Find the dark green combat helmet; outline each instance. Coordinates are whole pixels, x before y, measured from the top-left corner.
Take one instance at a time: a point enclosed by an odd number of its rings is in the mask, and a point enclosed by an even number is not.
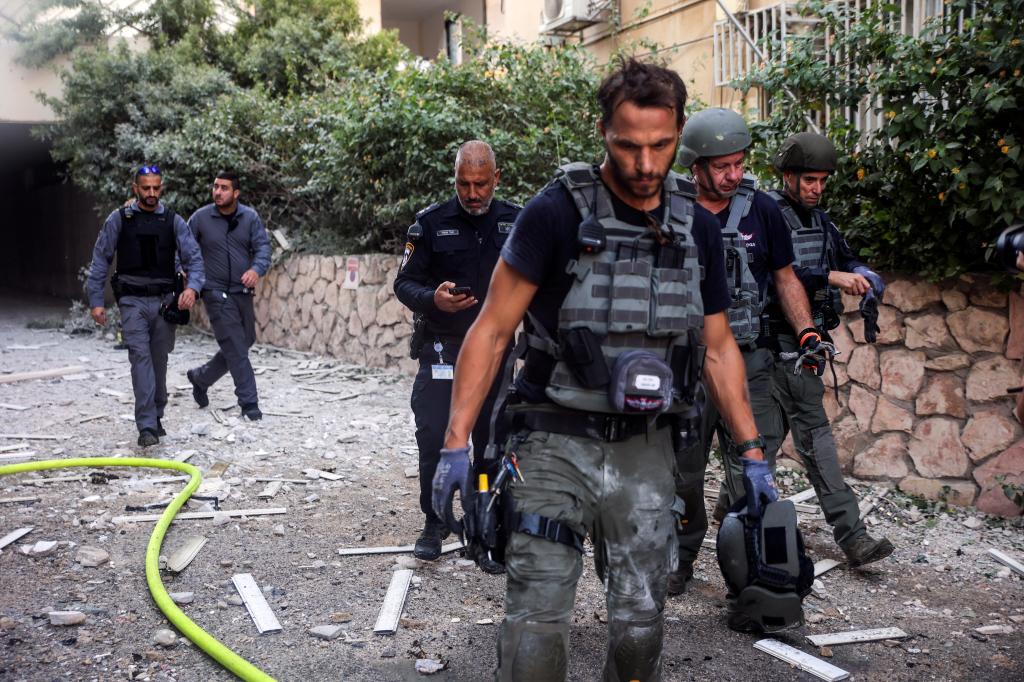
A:
[[[834,146],[828,138],[819,134],[808,132],[802,132],[790,136],[784,141],[774,159],[774,165],[778,171],[815,172],[835,172],[837,164],[837,154]]]
[[[680,165],[689,168],[700,158],[707,158],[723,156],[745,150],[751,145],[751,137],[747,126],[741,115],[729,109],[721,108],[709,108],[701,111],[688,118],[683,129],[678,159]]]

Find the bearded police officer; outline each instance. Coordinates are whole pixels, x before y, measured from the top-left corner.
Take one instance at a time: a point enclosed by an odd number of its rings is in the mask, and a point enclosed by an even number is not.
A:
[[[446,202],[435,204],[417,214],[416,221],[409,229],[404,258],[393,288],[399,300],[414,312],[419,329],[414,336],[412,356],[420,361],[411,396],[419,455],[420,506],[425,516],[424,528],[414,547],[415,557],[431,561],[440,557],[442,540],[450,533],[431,508],[431,483],[439,458],[449,414],[454,366],[467,331],[475,320],[486,297],[491,274],[521,207],[493,198],[500,176],[492,149],[484,142],[475,139],[460,146],[455,161],[455,196]],[[488,440],[490,409],[495,393],[491,390],[487,406],[472,431],[476,465],[482,473],[487,467],[482,458]]]
[[[839,291],[870,300],[880,298],[884,290],[883,280],[856,257],[827,214],[818,206],[828,178],[836,170],[837,156],[832,142],[822,135],[806,132],[790,136],[783,143],[774,160],[775,167],[782,174],[784,189],[772,193],[792,234],[795,253],[794,268],[810,299],[815,326],[826,331],[838,327],[842,306]],[[893,546],[886,538],[878,539],[869,536],[861,519],[855,493],[843,478],[834,436],[822,403],[824,386],[820,377],[825,365],[806,367],[794,375],[792,362],[778,362],[773,373],[774,391],[792,431],[795,445],[828,523],[833,527],[834,538],[844,552],[851,568],[880,560],[892,554]],[[793,353],[805,346],[807,330],[795,334],[796,327],[784,320],[777,291],[772,291],[765,309],[767,339],[775,352]],[[786,435],[784,430],[771,435],[769,449],[772,455]]]
[[[206,267],[207,281],[202,298],[219,347],[217,352],[205,365],[186,371],[196,403],[202,408],[209,404],[208,389],[226,373],[230,372],[235,388],[235,393],[243,415],[253,421],[261,419],[256,382],[248,351],[255,341],[255,321],[253,295],[257,283],[270,267],[271,248],[267,232],[258,214],[249,206],[239,203],[240,187],[238,176],[232,172],[222,172],[217,175],[212,188],[213,203],[197,210],[187,222],[201,249]]]
[[[712,108],[698,112],[687,120],[682,136],[678,162],[692,170],[697,203],[715,215],[722,230],[728,283],[732,299],[728,312],[730,327],[744,357],[751,408],[760,433],[773,434],[781,431],[779,406],[772,396],[772,351],[757,346],[764,297],[770,280],[787,319],[794,328],[805,329],[812,327],[807,297],[791,266],[794,259],[789,231],[773,198],[756,189],[752,179],[744,175],[746,155],[752,141],[744,118],[730,109]],[[722,450],[736,448],[712,403],[705,409],[694,441],[677,452],[676,493],[685,502],[685,513],[678,534],[680,554],[679,567],[669,578],[668,594],[681,594],[693,573],[693,566],[708,526],[704,503],[703,484],[712,435],[717,429]],[[715,516],[720,522],[730,506],[730,492],[737,498],[743,495],[741,455],[734,452],[723,458],[727,470]],[[766,450],[771,463],[778,444],[768,443]]]
[[[505,448],[517,456],[521,475],[509,490],[513,510],[505,554],[507,574],[506,618],[500,629],[498,680],[564,680],[567,674],[568,638],[576,587],[582,571],[583,536],[591,537],[598,573],[606,587],[609,635],[604,680],[660,680],[666,578],[676,563],[673,439],[678,414],[692,409],[705,345],[703,371],[709,389],[748,462],[747,479],[753,500],[775,499],[775,491],[746,396],[742,361],[724,313],[729,305],[720,232],[714,219],[681,191],[678,175],[670,172],[683,123],[686,90],[678,74],[661,67],[630,60],[604,79],[597,96],[602,110],[598,128],[607,151],[602,164],[570,163],[524,209],[495,269],[488,300],[467,338],[457,365],[450,422],[434,484],[434,510],[446,516],[456,489],[464,501],[470,494],[467,440],[500,365],[506,344],[525,315],[529,349],[509,409],[513,432]]]
[[[103,327],[107,320],[104,304],[104,287],[111,264],[116,253],[117,267],[111,283],[121,316],[123,339],[128,348],[135,403],[135,421],[139,431],[138,444],[144,447],[156,444],[165,433],[161,421],[167,401],[166,376],[168,354],[174,348],[175,324],[164,317],[169,306],[172,320],[179,310],[190,310],[205,281],[202,254],[184,220],[159,202],[163,189],[161,172],[157,166],[147,164],[134,174],[133,188],[137,200],[109,214],[95,244],[87,282],[87,291],[93,319]],[[175,296],[176,253],[187,276],[187,288]]]

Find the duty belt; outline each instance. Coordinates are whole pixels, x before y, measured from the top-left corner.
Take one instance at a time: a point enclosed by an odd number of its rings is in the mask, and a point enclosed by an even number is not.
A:
[[[244,288],[240,290],[223,290],[207,288],[204,288],[204,293],[209,293],[220,298],[225,299],[230,295],[253,295],[254,290],[249,288]]]
[[[118,282],[115,293],[118,298],[125,296],[161,296],[165,294],[174,292],[174,285],[169,283],[167,284],[149,284],[141,285]]]
[[[621,442],[633,437],[647,432],[650,418],[639,415],[610,415],[563,411],[537,411],[525,410],[516,412],[512,418],[513,428],[526,428],[532,431],[540,431],[589,438],[606,442]],[[665,414],[655,419],[655,428],[660,428],[669,424],[671,418]]]

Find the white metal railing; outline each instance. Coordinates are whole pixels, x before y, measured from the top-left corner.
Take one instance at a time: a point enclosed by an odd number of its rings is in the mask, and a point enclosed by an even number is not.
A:
[[[713,27],[713,69],[715,86],[727,86],[735,79],[744,77],[760,60],[753,49],[733,23],[728,20],[723,20],[715,23]],[[787,38],[786,11],[786,2],[736,15],[736,19],[742,24],[747,33],[761,48],[768,60],[779,59],[785,61],[785,51],[779,49]]]

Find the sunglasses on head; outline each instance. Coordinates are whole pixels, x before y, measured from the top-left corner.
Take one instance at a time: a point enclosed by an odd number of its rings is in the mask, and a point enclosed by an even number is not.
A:
[[[161,172],[158,166],[154,165],[148,165],[140,167],[136,175],[136,177],[144,175],[161,175]]]

